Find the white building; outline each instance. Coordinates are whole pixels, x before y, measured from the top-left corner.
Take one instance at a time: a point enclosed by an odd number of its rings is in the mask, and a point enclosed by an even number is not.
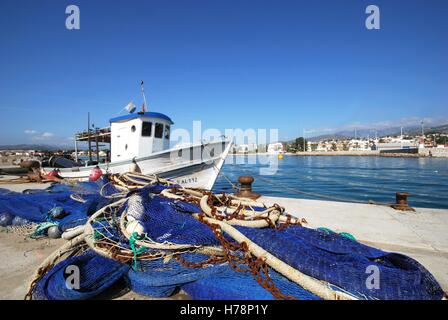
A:
[[[279,142],[275,143],[272,143],[268,145],[267,152],[269,154],[276,154],[285,153],[283,146],[283,144]]]
[[[394,139],[389,142],[381,143],[377,143],[376,148],[377,146],[377,150],[381,151],[388,150],[409,149],[418,148],[419,146],[418,142],[417,142],[413,140],[400,140]]]
[[[364,151],[371,150],[370,145],[369,147],[369,142],[368,140],[356,139],[351,139],[349,142],[349,151]]]
[[[239,153],[248,153],[249,151],[249,146],[246,144],[243,144],[236,146],[236,152]]]

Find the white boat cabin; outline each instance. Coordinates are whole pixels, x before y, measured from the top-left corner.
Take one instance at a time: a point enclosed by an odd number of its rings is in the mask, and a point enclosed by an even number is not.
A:
[[[138,113],[125,115],[110,119],[111,129],[111,162],[118,162],[135,158],[145,157],[157,152],[169,149],[170,145],[170,127],[173,123],[169,117],[161,113],[153,112]]]

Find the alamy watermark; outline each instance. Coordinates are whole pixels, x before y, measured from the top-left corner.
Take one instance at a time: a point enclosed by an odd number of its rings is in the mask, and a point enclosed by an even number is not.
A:
[[[366,278],[365,284],[367,289],[370,290],[374,289],[379,291],[380,287],[380,270],[378,266],[374,265],[369,265],[366,269],[365,273],[370,275]]]
[[[65,25],[68,30],[80,30],[80,10],[79,6],[73,4],[66,7],[65,13],[68,14],[65,21]],[[381,28],[380,23],[380,10],[378,6],[373,4],[366,7],[365,12],[368,16],[365,21],[365,27],[369,30],[378,30]]]
[[[66,9],[65,13],[69,15],[66,19],[65,24],[66,28],[69,30],[79,30],[80,28],[80,10],[78,6],[74,5],[70,5],[66,7]]]
[[[170,139],[173,144],[173,150],[170,154],[170,159],[173,163],[186,162],[201,159],[202,163],[212,164],[220,158],[224,156],[224,153],[233,154],[237,146],[246,146],[248,152],[236,153],[236,157],[227,157],[226,164],[259,164],[259,175],[273,175],[277,173],[278,167],[278,153],[274,152],[270,154],[267,152],[269,144],[278,143],[279,139],[279,130],[272,128],[268,129],[264,128],[251,128],[245,129],[237,128],[221,130],[214,128],[210,128],[202,130],[202,121],[193,121],[191,135],[189,130],[182,128],[177,128],[171,132],[171,137]],[[279,154],[284,150],[278,150]],[[248,154],[251,156],[241,157]]]
[[[380,10],[378,6],[374,5],[370,5],[366,7],[365,13],[370,15],[366,18],[365,23],[365,27],[369,30],[379,30],[380,28]]]
[[[65,282],[66,288],[72,290],[79,290],[80,288],[80,271],[78,266],[74,265],[70,265],[65,268],[66,281],[65,279]]]

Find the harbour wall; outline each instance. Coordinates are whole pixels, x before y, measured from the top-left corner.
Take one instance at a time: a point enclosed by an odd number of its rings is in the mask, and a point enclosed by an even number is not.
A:
[[[448,148],[427,148],[423,149],[419,149],[417,153],[399,152],[381,152],[377,150],[355,151],[342,151],[314,152],[307,152],[287,153],[287,155],[308,156],[370,156],[393,157],[429,157],[448,158]]]
[[[380,155],[379,151],[375,150],[367,150],[363,151],[322,151],[302,152],[298,152],[294,154],[291,153],[291,155],[310,156],[378,156]]]
[[[419,155],[424,157],[428,157],[430,156],[435,157],[439,157],[448,158],[448,148],[424,148],[420,149],[419,150]]]

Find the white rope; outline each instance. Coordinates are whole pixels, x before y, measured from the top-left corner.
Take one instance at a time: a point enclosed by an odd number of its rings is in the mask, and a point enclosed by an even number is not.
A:
[[[210,223],[219,225],[222,230],[239,243],[246,243],[250,252],[256,257],[262,259],[266,264],[292,281],[300,285],[302,288],[315,294],[326,300],[358,300],[353,296],[342,292],[338,292],[331,289],[328,283],[315,279],[302,273],[279,259],[249,239],[236,229],[226,222],[207,217],[203,217],[204,220]],[[194,217],[199,220],[201,215],[194,213]]]

